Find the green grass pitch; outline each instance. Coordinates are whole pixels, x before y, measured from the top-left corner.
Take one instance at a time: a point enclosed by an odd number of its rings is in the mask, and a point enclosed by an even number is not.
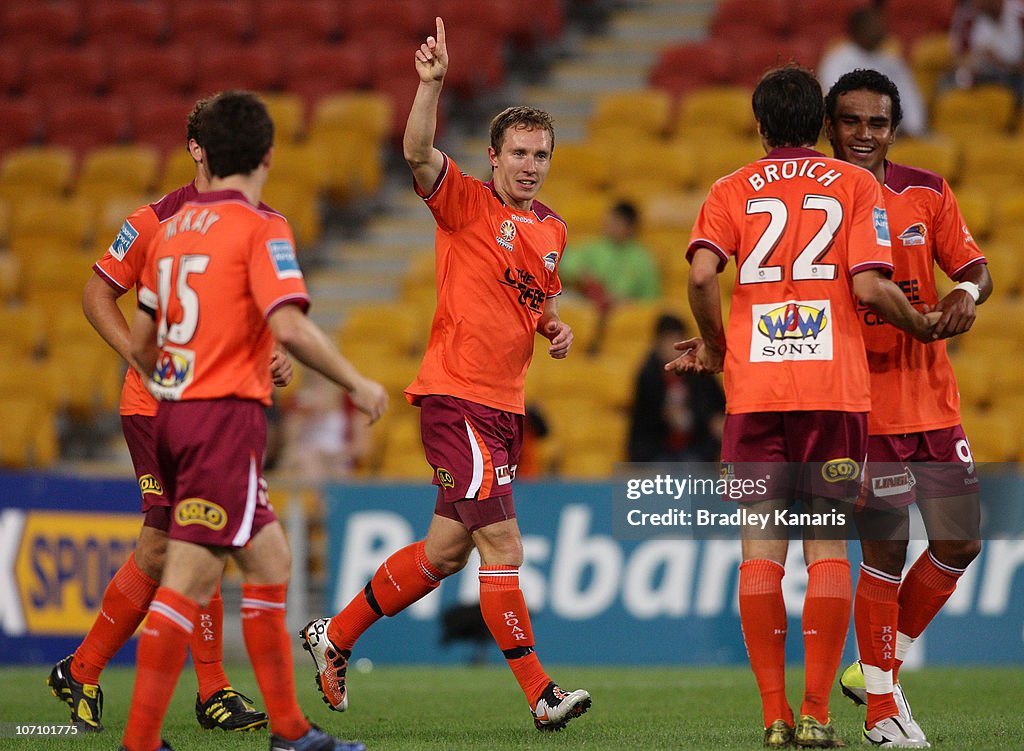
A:
[[[586,687],[594,697],[593,709],[559,734],[543,734],[534,730],[530,713],[509,671],[503,667],[379,667],[369,673],[353,674],[350,680],[351,706],[344,715],[329,711],[314,688],[311,668],[297,655],[297,684],[301,705],[313,721],[339,736],[362,738],[370,751],[414,751],[421,749],[464,751],[493,751],[531,749],[637,750],[672,749],[757,749],[761,747],[760,713],[754,678],[747,668],[557,667],[549,671],[566,688]],[[1024,748],[1024,670],[1017,666],[1009,668],[933,668],[904,674],[903,683],[916,715],[937,750]],[[188,665],[172,700],[163,735],[179,751],[267,749],[267,731],[239,734],[200,730],[194,718],[195,679]],[[128,668],[111,668],[103,674],[106,732],[100,735],[41,739],[0,738],[0,748],[75,751],[118,748],[128,710],[133,676]],[[50,666],[0,668],[0,723],[66,723],[68,711],[51,697],[44,683]],[[833,720],[849,745],[860,748],[859,727],[864,712],[833,691]],[[237,688],[255,698],[259,695],[249,666],[233,665],[227,670]],[[794,668],[788,674],[790,702],[797,700],[803,676]]]

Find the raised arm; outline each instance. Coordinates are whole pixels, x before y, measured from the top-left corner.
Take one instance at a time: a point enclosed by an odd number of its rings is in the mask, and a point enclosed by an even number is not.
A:
[[[900,288],[875,269],[869,269],[853,275],[853,289],[856,296],[863,304],[898,328],[910,334],[921,341],[929,342],[938,337],[933,335],[934,326],[941,316],[938,312],[921,313],[912,306]]]
[[[437,16],[436,21],[437,27],[436,36],[429,36],[416,52],[415,58],[416,68],[420,81],[408,119],[403,140],[404,156],[412,172],[417,185],[424,194],[432,189],[444,165],[443,155],[434,146],[438,106],[444,78],[448,67],[448,58],[443,20]]]

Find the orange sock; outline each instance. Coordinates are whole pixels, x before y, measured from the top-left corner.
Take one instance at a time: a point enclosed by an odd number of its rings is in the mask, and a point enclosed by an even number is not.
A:
[[[505,657],[516,679],[527,698],[532,709],[551,680],[542,667],[534,650],[535,644],[529,615],[519,583],[519,568],[512,566],[481,566],[479,571],[480,591],[480,606],[484,621]]]
[[[196,627],[190,642],[190,648],[197,678],[200,700],[204,702],[219,690],[226,688],[229,684],[223,668],[222,638],[223,626],[223,603],[219,588],[206,607],[201,607],[197,618]]]
[[[76,650],[71,665],[71,676],[81,683],[98,684],[100,674],[108,662],[132,636],[145,617],[159,583],[145,575],[137,566],[133,552],[118,570],[104,592],[99,613],[86,637]]]
[[[331,619],[327,633],[332,644],[339,650],[351,650],[358,638],[382,616],[394,616],[435,589],[446,576],[425,557],[425,541],[421,540],[405,547],[391,555],[379,568],[362,593],[357,594],[344,609]]]
[[[897,600],[900,579],[899,575],[891,575],[861,564],[855,598],[854,618],[857,641],[867,689],[867,709],[866,726],[869,730],[879,721],[898,714],[898,708],[894,700],[892,671],[895,659],[896,634],[899,611]]]
[[[966,570],[948,566],[935,559],[930,550],[925,550],[910,569],[903,581],[898,594],[899,612],[894,681],[898,680],[898,672],[908,649],[948,600],[955,590],[959,579]]]
[[[291,645],[286,625],[286,604],[287,585],[263,585],[243,584],[241,613],[243,637],[263,698],[273,734],[292,741],[305,734],[311,728],[297,702],[294,684],[294,675]]]
[[[800,715],[810,715],[822,723],[828,722],[829,694],[839,666],[849,626],[852,597],[852,591],[849,562],[844,559],[820,559],[808,567],[808,582],[803,611],[803,629],[805,660],[805,691]]]
[[[152,751],[161,745],[160,732],[163,720],[185,661],[189,639],[193,630],[198,607],[196,603],[183,595],[166,587],[160,587],[152,601],[147,618],[139,639],[136,668],[136,678],[130,710],[122,744],[129,751]]]
[[[742,629],[750,663],[756,679],[762,700],[764,728],[780,718],[792,727],[795,721],[785,693],[785,646],[787,620],[782,590],[782,580],[785,570],[781,564],[767,559],[751,559],[743,562],[739,568],[739,601]]]

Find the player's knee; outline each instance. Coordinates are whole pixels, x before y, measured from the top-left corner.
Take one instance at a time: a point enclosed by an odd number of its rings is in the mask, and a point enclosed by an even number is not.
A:
[[[140,571],[146,576],[157,581],[161,580],[166,560],[167,550],[166,539],[152,538],[144,541],[141,537],[135,551],[135,561]]]
[[[862,542],[863,563],[868,567],[896,576],[900,575],[906,563],[906,545],[899,541],[883,544]]]
[[[930,546],[933,555],[939,562],[954,568],[965,569],[977,558],[983,546],[980,540],[945,540],[931,542]]]
[[[460,571],[466,566],[472,549],[459,549],[453,548],[446,550],[438,551],[436,556],[427,555],[428,559],[445,577],[450,576]]]

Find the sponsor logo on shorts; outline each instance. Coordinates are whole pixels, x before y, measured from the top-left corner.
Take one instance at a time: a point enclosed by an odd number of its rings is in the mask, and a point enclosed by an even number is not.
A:
[[[138,484],[143,495],[149,494],[158,495],[163,495],[164,491],[159,481],[151,474],[146,474],[138,479]]]
[[[497,485],[501,486],[510,484],[515,478],[517,467],[517,465],[503,465],[495,467],[495,472]]]
[[[185,526],[196,524],[218,531],[224,528],[227,522],[227,515],[224,509],[219,505],[207,500],[199,498],[190,498],[182,501],[175,508],[175,521],[180,526]]]
[[[499,246],[511,252],[515,249],[512,243],[516,235],[516,228],[514,223],[510,220],[504,220],[499,227],[499,233],[496,239]]]
[[[824,360],[833,360],[833,342],[830,300],[808,300],[760,304],[751,306],[752,326],[750,356],[750,362],[770,362]]]
[[[916,479],[908,467],[902,474],[875,477],[871,479],[871,485],[873,494],[878,497],[885,497],[899,495],[909,491],[916,485]]]
[[[544,256],[543,260],[545,267],[548,271],[554,271],[559,259],[559,253],[556,251],[551,251]]]
[[[297,260],[293,244],[288,239],[274,239],[266,243],[269,254],[278,279],[302,278],[302,273]]]
[[[139,231],[126,219],[109,249],[110,254],[119,261],[123,259],[138,237]]]
[[[722,462],[720,468],[720,479],[727,480],[736,479],[734,463],[728,462]]]
[[[860,472],[860,467],[857,462],[849,458],[842,458],[828,461],[822,467],[821,473],[823,478],[828,482],[833,483],[857,479]]]
[[[904,246],[917,246],[924,245],[926,241],[927,229],[924,223],[918,222],[908,227],[899,234],[898,238]]]
[[[446,469],[438,467],[436,472],[440,485],[445,488],[455,488],[455,483],[453,475]]]
[[[883,246],[891,246],[890,232],[885,208],[873,207],[873,221],[877,243]]]

